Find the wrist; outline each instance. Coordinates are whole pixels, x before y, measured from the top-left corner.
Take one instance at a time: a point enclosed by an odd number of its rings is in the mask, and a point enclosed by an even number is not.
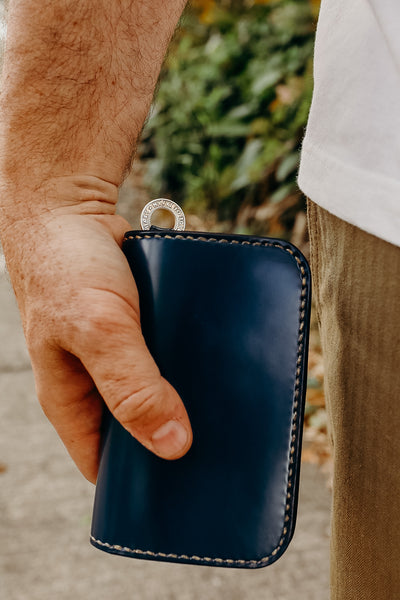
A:
[[[118,197],[118,185],[94,175],[83,173],[71,175],[52,177],[41,181],[39,185],[34,185],[32,181],[12,181],[3,179],[0,184],[0,235],[12,225],[28,220],[33,222],[36,218],[49,217],[53,215],[74,214],[110,215],[115,214]]]

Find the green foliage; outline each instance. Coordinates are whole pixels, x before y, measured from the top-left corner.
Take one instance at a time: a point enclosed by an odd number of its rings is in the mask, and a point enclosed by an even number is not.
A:
[[[280,212],[280,221],[271,226],[274,234],[284,233],[293,223],[300,197],[295,184],[300,144],[309,108],[312,87],[311,66],[314,32],[314,18],[309,0],[280,0],[246,8],[237,0],[229,9],[216,6],[206,20],[192,8],[185,15],[165,64],[160,87],[147,125],[143,133],[141,155],[148,160],[148,175],[154,195],[170,195],[189,210],[200,214],[212,211],[218,220],[225,222],[225,229],[265,231],[265,226],[258,217],[260,206],[286,202],[290,208],[288,217],[285,210]]]

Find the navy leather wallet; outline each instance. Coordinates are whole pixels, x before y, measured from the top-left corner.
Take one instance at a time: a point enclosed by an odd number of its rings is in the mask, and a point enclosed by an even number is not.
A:
[[[285,551],[293,535],[296,517],[305,390],[311,286],[309,268],[303,255],[292,244],[276,239],[155,229],[127,232],[123,246],[139,291],[142,328],[148,346],[163,375],[176,389],[185,403],[193,428],[193,444],[187,455],[176,461],[163,461],[143,447],[108,413],[105,418],[102,454],[93,514],[91,544],[107,552],[146,559],[230,567],[255,568],[272,564]]]

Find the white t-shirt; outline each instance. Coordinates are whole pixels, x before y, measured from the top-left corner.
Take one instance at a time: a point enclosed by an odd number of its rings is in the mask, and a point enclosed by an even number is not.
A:
[[[306,195],[330,212],[368,232],[400,246],[400,0],[322,0],[316,38],[314,65],[314,94],[302,151],[298,185]]]

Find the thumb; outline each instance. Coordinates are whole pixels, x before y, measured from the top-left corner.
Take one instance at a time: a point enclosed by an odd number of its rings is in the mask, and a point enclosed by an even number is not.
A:
[[[86,322],[88,330],[80,337],[83,343],[77,354],[94,381],[97,388],[114,417],[140,442],[151,451],[164,459],[175,459],[184,455],[192,444],[192,434],[189,419],[182,401],[176,391],[161,375],[145,343],[140,327],[133,314],[129,314],[126,302],[115,296],[112,303],[108,303],[107,310],[95,310],[96,303],[92,304],[91,314]]]

